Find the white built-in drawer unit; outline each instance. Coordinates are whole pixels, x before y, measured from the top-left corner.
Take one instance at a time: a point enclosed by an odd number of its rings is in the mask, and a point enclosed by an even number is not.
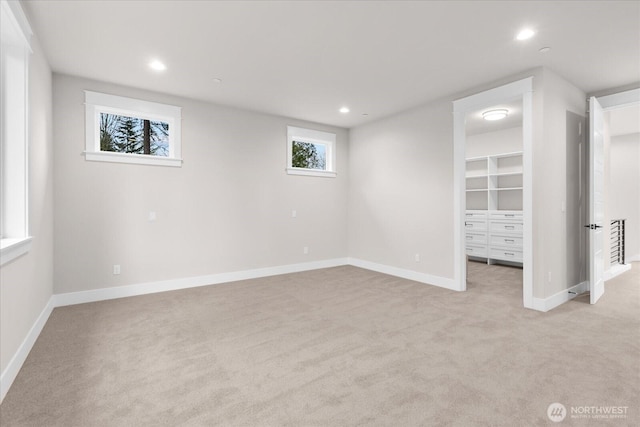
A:
[[[470,256],[480,257],[483,258],[487,258],[487,247],[486,245],[482,246],[474,245],[466,245],[466,254]]]
[[[489,254],[489,258],[493,259],[509,261],[518,262],[522,262],[523,258],[522,251],[520,250],[516,250],[506,249],[502,248],[490,247]]]
[[[495,211],[491,211],[490,215],[490,219],[505,220],[522,220],[523,216],[521,211],[518,212],[514,211],[507,212]]]
[[[489,244],[491,246],[495,246],[510,247],[522,249],[523,241],[522,236],[503,234],[491,234]]]
[[[475,211],[470,210],[466,211],[465,216],[467,220],[486,220],[487,216],[487,211]]]
[[[467,245],[468,244],[477,244],[486,245],[487,243],[487,233],[483,232],[474,232],[468,231],[465,236]]]
[[[487,229],[487,222],[484,220],[466,220],[465,222],[465,226],[467,231],[486,231]]]
[[[488,210],[489,211],[475,210],[466,212],[465,223],[466,252],[468,256],[486,258],[488,263],[495,261],[507,261],[521,263],[523,259],[523,218],[522,211]]]
[[[466,192],[466,205],[465,226],[467,255],[486,259],[489,264],[494,260],[522,262],[523,234],[523,172],[524,158],[520,142],[514,141],[513,147],[515,151],[499,153],[488,152],[484,155],[467,158],[465,176]]]
[[[505,233],[503,232],[512,233],[517,233],[522,234],[523,226],[522,221],[515,221],[509,222],[505,221],[489,220],[489,228],[490,232],[495,233]]]

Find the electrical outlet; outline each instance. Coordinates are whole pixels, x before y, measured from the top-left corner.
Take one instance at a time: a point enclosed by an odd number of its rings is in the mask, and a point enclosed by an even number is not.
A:
[[[305,246],[304,248],[303,246],[303,254],[305,254],[305,255],[309,253],[309,247]]]
[[[548,272],[548,283],[551,283],[552,277],[552,273],[550,272]]]
[[[416,253],[414,259],[415,257],[415,262],[420,262],[420,254],[418,253]]]
[[[292,218],[296,218],[297,216],[297,212],[296,210],[292,210],[291,215]]]
[[[150,211],[148,215],[148,218],[149,222],[152,222],[156,220],[157,219],[157,215],[155,211]]]
[[[119,265],[113,265],[113,274],[115,275],[119,275],[121,272],[121,266]]]

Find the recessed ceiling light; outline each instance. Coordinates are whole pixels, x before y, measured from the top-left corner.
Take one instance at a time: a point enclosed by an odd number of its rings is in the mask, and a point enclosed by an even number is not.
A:
[[[213,78],[213,82],[219,84],[222,82],[222,79],[218,78]]]
[[[362,113],[362,116],[367,116],[370,114],[366,113]]]
[[[347,107],[343,107],[339,109],[339,112],[345,114],[350,112],[350,109]]]
[[[490,110],[482,113],[482,115],[485,120],[492,121],[500,120],[506,118],[508,114],[508,110],[504,109],[497,109],[495,110]]]
[[[526,28],[522,30],[516,35],[517,40],[526,40],[534,36],[535,35],[535,31],[529,28]]]
[[[167,68],[165,64],[158,60],[153,60],[153,61],[149,63],[149,67],[156,71],[163,71]]]

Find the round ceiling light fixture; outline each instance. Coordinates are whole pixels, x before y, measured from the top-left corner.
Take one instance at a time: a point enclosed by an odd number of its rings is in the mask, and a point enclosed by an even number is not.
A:
[[[345,114],[350,112],[350,109],[347,107],[341,107],[339,110],[339,112]]]
[[[505,109],[494,109],[496,110],[491,110],[483,112],[482,115],[484,119],[485,120],[490,121],[494,121],[503,119],[507,117],[509,112]]]
[[[516,35],[517,40],[525,40],[529,39],[535,35],[535,31],[529,28],[526,28],[522,30]]]
[[[165,71],[167,67],[166,66],[165,64],[158,60],[154,60],[149,63],[149,67],[156,71]]]

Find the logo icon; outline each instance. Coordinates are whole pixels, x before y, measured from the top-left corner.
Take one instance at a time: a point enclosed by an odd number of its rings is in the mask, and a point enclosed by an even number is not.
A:
[[[548,406],[547,413],[548,418],[553,422],[557,423],[563,421],[567,415],[567,411],[564,405],[560,403],[553,403]]]

